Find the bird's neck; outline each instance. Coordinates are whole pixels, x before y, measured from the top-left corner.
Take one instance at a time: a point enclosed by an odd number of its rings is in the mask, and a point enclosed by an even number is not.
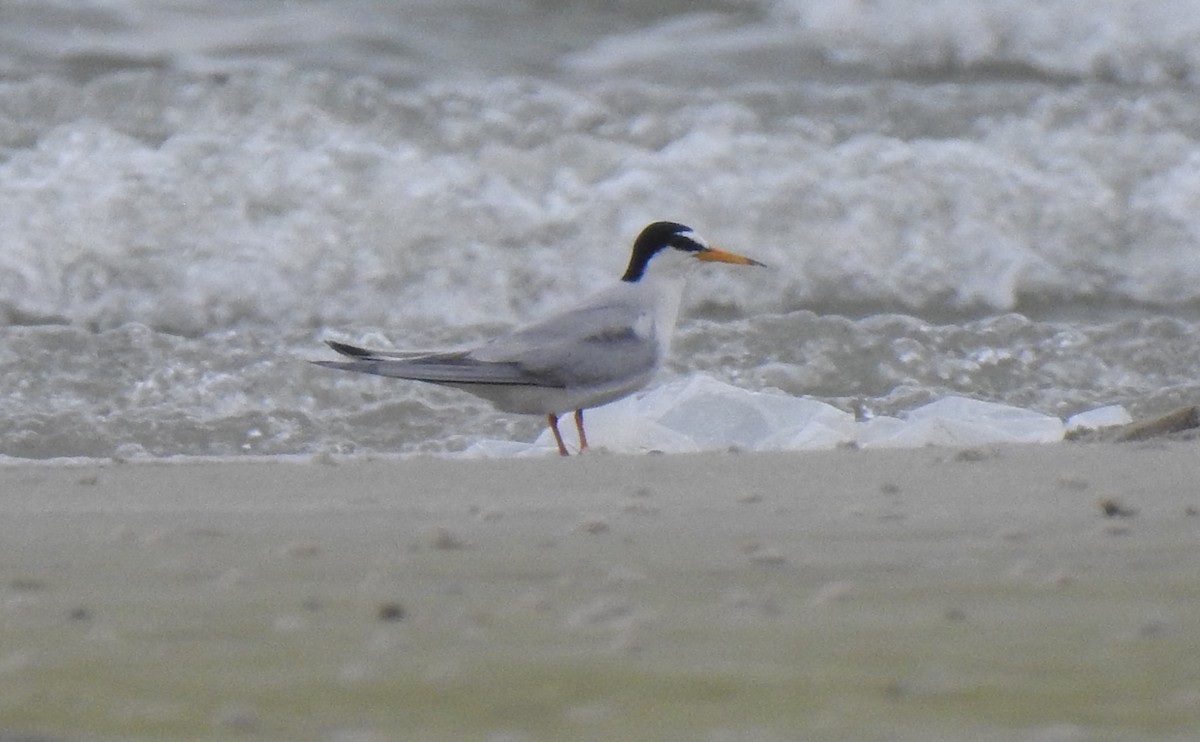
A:
[[[671,339],[677,322],[686,281],[682,275],[672,276],[646,276],[641,283],[647,284],[655,298],[654,307],[654,320],[655,335],[660,345],[660,353],[664,358],[669,352]]]

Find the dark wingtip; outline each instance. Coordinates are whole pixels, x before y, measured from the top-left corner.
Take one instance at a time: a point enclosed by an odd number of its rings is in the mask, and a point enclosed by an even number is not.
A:
[[[325,340],[325,343],[333,350],[340,354],[357,358],[362,358],[370,356],[371,352],[367,349],[332,340]]]

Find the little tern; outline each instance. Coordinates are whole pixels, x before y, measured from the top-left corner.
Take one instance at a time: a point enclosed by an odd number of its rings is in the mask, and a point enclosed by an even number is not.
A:
[[[333,350],[353,360],[312,362],[319,366],[437,384],[460,389],[489,401],[498,409],[510,413],[545,415],[561,456],[570,455],[558,427],[559,415],[573,410],[581,453],[588,447],[582,410],[600,406],[632,394],[647,385],[666,357],[678,315],[686,276],[700,262],[716,262],[763,267],[764,263],[708,245],[688,226],[665,221],[649,224],[634,241],[629,264],[619,283],[571,308],[468,349],[441,351],[372,350],[334,341],[325,341]]]

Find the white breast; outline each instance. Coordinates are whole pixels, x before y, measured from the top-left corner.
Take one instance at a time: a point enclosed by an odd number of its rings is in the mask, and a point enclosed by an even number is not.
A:
[[[682,276],[660,277],[648,277],[638,284],[639,288],[646,290],[647,294],[653,297],[651,304],[653,308],[648,317],[652,317],[652,325],[651,333],[658,344],[660,362],[668,356],[671,341],[677,321],[681,303],[685,280]]]

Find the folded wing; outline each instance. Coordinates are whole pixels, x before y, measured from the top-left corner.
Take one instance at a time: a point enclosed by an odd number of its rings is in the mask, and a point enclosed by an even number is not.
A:
[[[604,305],[592,304],[500,337],[470,352],[469,356],[483,361],[512,363],[543,386],[572,387],[618,383],[622,380],[652,372],[659,362],[659,346],[653,336],[651,323],[641,321],[641,316],[624,304]]]
[[[348,361],[312,361],[317,366],[396,378],[448,384],[478,384],[539,385],[534,377],[524,372],[516,364],[488,362],[470,358],[465,351],[443,352],[377,351],[334,341],[325,341],[334,350],[355,360]]]

